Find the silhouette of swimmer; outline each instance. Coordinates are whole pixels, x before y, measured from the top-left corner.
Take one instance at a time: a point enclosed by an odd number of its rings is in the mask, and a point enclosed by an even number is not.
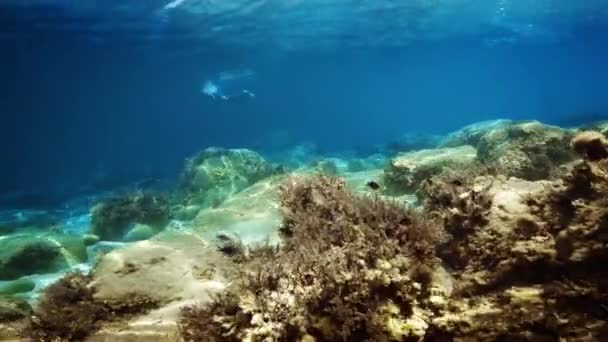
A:
[[[248,83],[251,83],[251,80],[255,74],[254,72],[248,69],[244,70],[241,70],[229,72],[221,72],[215,80],[207,80],[202,87],[201,92],[215,100],[229,101],[246,98],[255,98],[255,94],[244,86]]]

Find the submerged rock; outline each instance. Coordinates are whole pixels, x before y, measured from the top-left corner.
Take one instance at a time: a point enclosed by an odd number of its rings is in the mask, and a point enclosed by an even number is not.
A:
[[[33,290],[36,286],[35,281],[29,278],[20,278],[15,280],[9,281],[4,281],[0,282],[0,295],[12,295],[16,294],[29,292]]]
[[[497,120],[483,121],[466,126],[459,130],[447,135],[439,145],[439,147],[455,147],[465,145],[470,145],[476,147],[484,135],[494,130],[509,127],[516,123],[511,120],[507,120],[501,119]]]
[[[219,205],[228,197],[248,187],[258,181],[273,174],[273,168],[266,162],[262,156],[253,151],[245,149],[231,149],[209,148],[187,161],[181,179],[181,188],[186,205],[195,204],[204,207],[211,207]]]
[[[210,301],[211,296],[223,290],[230,278],[233,270],[230,260],[222,255],[211,245],[192,234],[169,232],[164,232],[150,240],[139,242],[124,248],[106,254],[99,262],[93,273],[92,284],[96,289],[95,298],[100,301],[114,301],[136,295],[158,303],[159,307],[147,313],[133,317],[120,326],[109,324],[87,340],[93,341],[101,340],[126,341],[137,340],[174,341],[177,333],[177,320],[182,307]]]
[[[415,192],[419,187],[421,182],[439,173],[446,168],[466,167],[475,163],[477,156],[476,150],[472,146],[466,145],[460,147],[436,149],[424,150],[413,152],[400,154],[389,162],[384,171],[384,184],[386,193],[392,195],[398,195]]]
[[[275,176],[259,182],[239,193],[231,197],[219,206],[215,208],[208,208],[200,211],[194,221],[194,230],[210,241],[220,232],[229,233],[239,238],[243,243],[248,244],[267,240],[278,241],[277,229],[281,220],[278,193],[280,184],[284,181],[285,177],[281,176]]]
[[[604,307],[608,302],[605,265],[608,260],[607,226],[604,221],[608,214],[605,198],[608,194],[608,164],[604,160],[596,162],[586,161],[575,166],[570,173],[557,180],[528,181],[517,179],[494,178],[489,188],[482,193],[475,192],[476,180],[452,194],[453,198],[466,201],[466,205],[459,201],[431,201],[444,209],[431,209],[446,222],[455,223],[448,228],[452,238],[439,249],[443,261],[450,267],[457,289],[449,299],[449,310],[429,320],[433,328],[433,335],[424,337],[431,339],[441,337],[453,340],[553,340],[557,339],[588,340],[604,340],[608,336],[607,313]],[[483,211],[471,210],[488,198],[492,201]],[[439,187],[449,187],[448,183],[434,184]]]
[[[91,233],[97,236],[102,240],[111,241],[125,241],[130,231],[137,228],[137,224],[143,224],[149,227],[152,235],[161,231],[169,222],[170,211],[168,203],[164,197],[147,194],[131,194],[126,196],[112,198],[102,201],[92,208],[91,212],[92,220]]]
[[[500,126],[489,131],[481,137],[477,146],[479,159],[482,163],[496,167],[504,174],[530,180],[549,178],[556,169],[561,165],[574,160],[575,156],[570,147],[573,132],[556,127],[545,125],[536,121],[532,121],[505,126]]]
[[[608,157],[608,139],[601,133],[594,131],[584,131],[577,134],[571,141],[572,148],[580,155],[589,160],[594,161],[604,159]]]
[[[579,129],[586,130],[590,130],[598,132],[606,136],[608,136],[608,121],[598,121],[600,122],[596,122],[586,125],[583,126]]]
[[[8,296],[0,296],[0,324],[3,323],[13,322],[27,318],[29,318],[32,312],[32,309],[28,303],[23,299],[16,298]],[[0,337],[2,337],[1,331],[2,329],[0,327]]]
[[[349,159],[347,163],[346,171],[351,172],[358,172],[383,168],[387,164],[388,159],[385,155],[381,154],[374,154],[364,158],[359,158]]]
[[[18,234],[0,239],[0,280],[12,280],[24,276],[36,274],[53,273],[60,271],[67,268],[71,265],[86,260],[86,251],[83,240],[79,236],[63,235],[48,235]]]
[[[395,154],[425,149],[431,149],[436,148],[441,141],[441,137],[436,135],[422,133],[408,133],[404,134],[398,138],[390,142],[384,146],[384,152],[389,155],[395,155]]]
[[[341,160],[329,159],[320,159],[322,160],[317,160],[311,163],[310,168],[311,166],[311,171],[316,172],[323,174],[330,175],[337,175],[341,173],[340,169],[339,164],[345,164]],[[343,166],[342,169],[346,169]]]

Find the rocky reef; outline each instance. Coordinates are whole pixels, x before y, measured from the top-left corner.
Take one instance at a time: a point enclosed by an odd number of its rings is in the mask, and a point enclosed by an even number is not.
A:
[[[258,154],[247,150],[208,149],[187,162],[179,189],[169,195],[135,194],[105,198],[91,210],[91,224],[85,235],[39,230],[12,233],[0,238],[0,337],[26,340],[149,341],[538,341],[600,341],[608,339],[608,161],[608,141],[600,123],[576,131],[532,122],[496,121],[473,125],[447,136],[439,148],[399,153],[382,166],[358,166],[357,160],[326,157],[293,172],[277,171]],[[90,273],[69,273],[34,299],[29,295],[40,290],[38,275],[62,273],[85,261],[92,264]],[[120,248],[103,246],[111,241],[134,241]],[[91,258],[91,252],[103,250],[98,258]]]
[[[244,149],[236,149],[208,148],[187,161],[181,176],[180,187],[185,205],[198,205],[202,207],[211,207],[219,205],[228,197],[252,185],[256,182],[272,174],[274,170],[264,159],[261,155],[253,151]]]

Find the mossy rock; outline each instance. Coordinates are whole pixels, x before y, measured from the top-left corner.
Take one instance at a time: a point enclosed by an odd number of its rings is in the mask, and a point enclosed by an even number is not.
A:
[[[424,150],[400,154],[389,162],[384,171],[384,192],[389,195],[400,195],[416,192],[423,181],[435,175],[440,173],[446,168],[455,168],[466,167],[474,164],[477,160],[477,153],[475,148],[468,145],[458,147]]]
[[[100,241],[100,240],[99,236],[92,234],[86,234],[82,236],[83,244],[88,247],[89,246],[93,245],[98,242]]]
[[[451,147],[455,147],[469,145],[477,147],[482,137],[489,132],[499,129],[503,129],[515,125],[516,122],[509,120],[500,119],[496,120],[482,121],[468,125],[456,131],[449,134],[443,139],[439,145],[440,148]]]
[[[141,224],[137,223],[124,235],[124,241],[128,242],[132,242],[144,240],[149,239],[161,231],[155,228],[145,224]]]
[[[185,221],[189,221],[195,218],[198,213],[201,209],[202,208],[198,205],[194,205],[190,204],[192,205],[181,206],[181,205],[174,208],[174,217],[179,220]]]
[[[146,194],[133,194],[127,196],[112,198],[98,203],[92,210],[92,229],[91,233],[98,236],[101,240],[110,241],[124,241],[126,235],[131,229],[134,224],[144,224],[154,228],[157,231],[164,229],[169,222],[170,216],[170,211],[168,203],[164,197]]]
[[[0,240],[0,280],[13,280],[28,275],[36,274],[53,273],[69,267],[69,263],[64,254],[62,246],[58,243],[45,238],[29,235],[16,235]]]
[[[230,196],[273,174],[273,167],[266,162],[262,156],[253,151],[245,149],[231,149],[209,148],[187,161],[181,177],[180,187],[184,203],[199,205],[203,208],[217,206]]]
[[[13,280],[27,275],[53,273],[60,271],[67,268],[71,265],[77,263],[85,262],[87,258],[86,248],[81,237],[77,235],[51,234],[18,234],[0,239],[0,280]]]
[[[311,166],[312,166],[312,170],[313,172],[317,172],[322,174],[334,176],[339,174],[340,172],[338,167],[335,161],[328,159],[324,159],[322,160],[314,161]]]
[[[0,282],[0,296],[5,295],[11,295],[21,293],[26,293],[31,291],[35,289],[36,284],[33,279],[27,278],[20,278],[12,281]]]
[[[574,135],[574,131],[546,125],[536,121],[530,121],[497,128],[489,131],[481,137],[477,146],[479,159],[482,163],[496,167],[503,174],[527,180],[537,180],[549,178],[556,169],[561,165],[575,160],[577,157],[570,147],[570,142]]]
[[[85,242],[83,237],[79,235],[69,235],[59,235],[43,236],[57,242],[73,257],[75,262],[87,262],[87,255]]]
[[[32,310],[31,306],[23,299],[16,298],[9,296],[0,296],[0,323],[5,323],[12,322],[27,318],[31,316]]]

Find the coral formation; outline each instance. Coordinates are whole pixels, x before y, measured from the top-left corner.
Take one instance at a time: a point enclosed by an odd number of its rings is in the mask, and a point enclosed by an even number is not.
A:
[[[91,220],[92,226],[91,233],[97,235],[101,240],[116,241],[124,241],[129,235],[130,231],[134,228],[140,230],[143,228],[136,226],[139,224],[148,226],[151,232],[144,237],[147,238],[152,234],[157,233],[166,227],[169,221],[170,213],[168,202],[164,197],[157,195],[138,193],[133,193],[125,196],[112,198],[102,201],[93,207],[91,211]],[[137,233],[132,233],[130,237],[136,236]]]
[[[245,149],[232,149],[208,148],[187,161],[181,176],[180,187],[185,205],[197,204],[203,207],[212,207],[220,204],[231,195],[243,190],[258,181],[272,174],[274,170],[264,159],[261,155],[253,151]]]

